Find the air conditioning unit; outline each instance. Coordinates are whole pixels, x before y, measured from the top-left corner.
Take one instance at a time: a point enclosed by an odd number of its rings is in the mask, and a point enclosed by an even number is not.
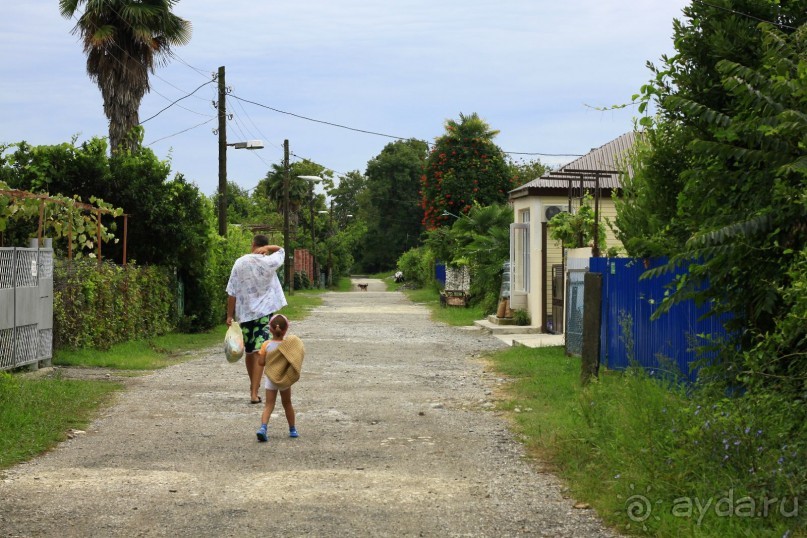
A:
[[[566,212],[567,211],[566,207],[557,205],[551,205],[545,206],[544,215],[544,222],[549,222],[553,217],[562,212]]]

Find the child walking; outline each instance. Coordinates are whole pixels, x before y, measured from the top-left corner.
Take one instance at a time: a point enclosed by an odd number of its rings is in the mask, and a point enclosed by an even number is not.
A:
[[[264,373],[265,403],[261,418],[261,425],[256,434],[259,442],[268,442],[267,426],[275,405],[278,392],[280,392],[281,400],[289,427],[289,437],[296,438],[298,434],[295,425],[295,413],[291,399],[291,387],[280,390],[269,378],[265,372],[267,354],[277,348],[284,339],[289,327],[288,319],[281,314],[276,314],[269,320],[269,331],[273,338],[263,343],[258,354],[258,363]]]

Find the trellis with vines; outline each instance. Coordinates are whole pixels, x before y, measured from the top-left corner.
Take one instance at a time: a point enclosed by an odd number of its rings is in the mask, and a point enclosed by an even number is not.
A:
[[[8,228],[10,222],[38,219],[37,234],[38,245],[42,245],[42,241],[45,236],[66,240],[68,259],[86,257],[94,257],[101,261],[102,257],[101,244],[112,241],[116,244],[119,240],[114,233],[116,226],[114,222],[109,227],[103,224],[101,215],[108,215],[114,218],[124,216],[124,230],[123,265],[126,265],[126,236],[128,217],[121,208],[115,208],[97,197],[91,197],[88,203],[82,202],[78,196],[70,197],[59,195],[42,194],[12,189],[0,181],[0,234]]]

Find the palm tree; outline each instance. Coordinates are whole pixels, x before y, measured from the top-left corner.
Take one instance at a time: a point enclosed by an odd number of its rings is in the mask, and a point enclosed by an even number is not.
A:
[[[483,141],[490,141],[498,135],[500,131],[492,129],[489,124],[480,118],[478,114],[475,112],[469,115],[460,114],[460,121],[449,119],[445,121],[446,136],[451,139],[455,139],[459,141],[463,141],[475,139],[480,139]]]
[[[188,44],[191,34],[191,23],[171,13],[171,9],[178,0],[59,0],[60,14],[67,19],[79,14],[77,22],[71,33],[81,35],[87,59],[87,72],[91,79],[96,82],[102,94],[105,114],[109,121],[110,146],[113,152],[119,149],[135,149],[140,145],[137,137],[128,136],[132,128],[139,125],[139,107],[143,96],[150,89],[148,71],[154,72],[156,66],[165,64],[171,55],[171,47]],[[84,4],[84,13],[79,12],[79,6]]]

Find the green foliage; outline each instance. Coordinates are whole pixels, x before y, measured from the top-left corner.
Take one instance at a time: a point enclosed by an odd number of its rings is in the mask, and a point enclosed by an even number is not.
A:
[[[450,263],[457,265],[469,265],[471,277],[470,292],[473,304],[479,305],[486,314],[495,312],[498,304],[501,289],[503,265],[509,259],[510,237],[510,225],[513,221],[512,207],[505,205],[492,205],[484,207],[475,205],[468,214],[456,220],[451,229],[451,234],[455,241],[456,249]]]
[[[652,128],[646,129],[637,138],[629,158],[634,172],[633,176],[626,174],[622,176],[622,190],[614,198],[617,215],[613,227],[616,237],[620,240],[629,256],[642,258],[666,255],[682,247],[690,234],[685,215],[679,215],[677,208],[679,194],[683,187],[683,179],[678,171],[684,167],[688,157],[686,133],[677,123],[660,122]]]
[[[57,260],[54,266],[54,348],[71,348],[90,347],[98,349],[107,349],[114,343],[160,335],[172,330],[176,319],[176,286],[174,277],[165,269],[154,266],[140,267],[132,264],[124,268],[108,263],[75,261],[71,263]]]
[[[428,152],[428,145],[423,141],[411,139],[388,143],[379,155],[368,161],[366,173],[366,189],[358,196],[359,210],[359,220],[366,223],[366,232],[354,253],[361,272],[375,272],[392,269],[400,255],[417,244],[423,229],[420,219],[418,196],[419,180]]]
[[[521,309],[513,310],[513,319],[518,326],[527,326],[531,324],[531,318],[529,312]]]
[[[597,225],[593,208],[591,206],[591,196],[587,194],[584,198],[576,213],[560,212],[551,219],[548,224],[550,236],[553,240],[561,242],[564,247],[573,248],[594,247],[595,230]],[[598,231],[598,248],[606,249],[606,229],[604,224],[600,221]]]
[[[492,129],[474,112],[468,116],[460,114],[460,121],[447,120],[445,126],[446,134],[438,138],[428,157],[425,170],[421,178],[421,193],[424,225],[426,229],[432,229],[450,222],[451,217],[442,213],[467,214],[475,204],[483,206],[506,203],[507,194],[516,184],[511,166],[507,162],[501,149],[491,141],[499,132]]]
[[[0,154],[0,177],[6,178],[10,187],[36,192],[71,193],[72,199],[56,194],[49,195],[62,203],[47,207],[45,212],[46,234],[54,238],[54,249],[60,257],[67,257],[68,246],[65,236],[72,234],[76,258],[80,248],[90,250],[95,246],[96,222],[93,214],[79,211],[73,198],[80,197],[112,212],[102,218],[102,258],[123,261],[123,251],[119,215],[124,211],[127,215],[127,261],[135,260],[142,265],[160,265],[176,269],[178,278],[185,284],[186,296],[183,325],[197,330],[211,326],[221,320],[216,311],[219,303],[216,299],[220,283],[211,277],[210,263],[214,263],[215,223],[212,203],[179,173],[169,181],[170,163],[158,159],[150,149],[145,148],[138,151],[119,151],[107,158],[105,141],[96,138],[78,145],[74,143],[46,146],[31,146],[23,142],[2,149],[15,148],[9,155]],[[26,211],[30,221],[39,209],[29,202]],[[9,207],[0,202],[0,212]],[[30,233],[30,224],[23,231]],[[113,210],[112,205],[123,209]]]
[[[512,179],[512,184],[510,188],[512,189],[539,178],[543,176],[550,168],[546,165],[541,163],[539,159],[535,159],[527,161],[521,160],[518,161],[512,160],[507,161],[510,168],[510,172]]]
[[[38,233],[56,240],[60,244],[77,259],[85,256],[96,257],[99,238],[102,245],[116,240],[114,232],[116,225],[113,220],[109,226],[105,226],[99,218],[99,214],[104,214],[113,219],[119,217],[123,212],[100,199],[93,196],[89,197],[89,204],[82,202],[78,195],[71,198],[59,195],[34,194],[26,191],[10,190],[7,184],[0,180],[0,231],[11,246],[27,246],[27,238],[36,238]]]
[[[186,316],[183,325],[183,330],[196,332],[205,330],[224,321],[226,314],[227,295],[226,286],[234,263],[241,256],[250,252],[253,234],[239,226],[228,226],[226,238],[212,233],[212,246],[205,268],[204,279],[204,292],[209,295],[210,306],[208,311],[204,313],[204,323],[196,323],[196,317]]]
[[[435,261],[433,253],[427,247],[417,247],[407,251],[398,259],[397,266],[400,271],[402,271],[407,282],[413,285],[420,287],[428,286],[434,283],[434,267]]]

